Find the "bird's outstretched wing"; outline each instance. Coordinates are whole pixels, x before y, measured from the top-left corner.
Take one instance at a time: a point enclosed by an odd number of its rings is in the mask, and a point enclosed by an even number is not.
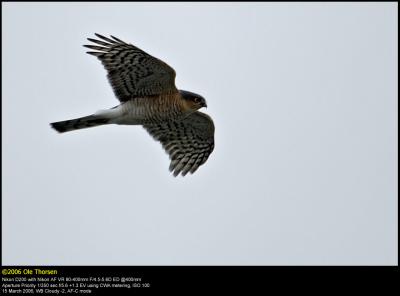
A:
[[[212,119],[205,114],[198,111],[191,114],[183,120],[165,122],[158,124],[144,125],[144,128],[152,135],[155,140],[160,141],[164,149],[169,155],[171,162],[169,169],[176,176],[181,173],[183,177],[189,172],[194,173],[201,165],[205,163],[214,148],[214,125]]]
[[[111,39],[96,33],[94,34],[102,40],[87,38],[90,41],[98,45],[83,45],[86,47],[97,51],[90,51],[86,53],[96,56],[102,63],[108,72],[107,76],[117,98],[122,102],[127,101],[135,97],[142,96],[148,96],[174,93],[178,91],[175,85],[175,78],[176,74],[173,68],[172,68],[164,62],[148,54],[140,49],[111,35]]]

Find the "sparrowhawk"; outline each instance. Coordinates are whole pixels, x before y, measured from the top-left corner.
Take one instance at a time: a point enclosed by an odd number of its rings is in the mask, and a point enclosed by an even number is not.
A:
[[[205,99],[200,95],[187,91],[177,89],[175,85],[175,70],[164,62],[150,55],[133,45],[125,42],[113,36],[108,38],[96,33],[97,39],[87,38],[97,45],[83,45],[95,51],[86,52],[100,59],[107,72],[107,77],[120,104],[113,108],[99,111],[91,115],[75,119],[51,123],[52,127],[60,133],[108,124],[137,125],[142,125],[153,138],[161,143],[171,160],[169,169],[175,177],[180,174],[184,177],[188,172],[193,173],[205,162],[214,149],[214,125],[212,119],[207,114],[197,111],[203,107],[207,107]]]

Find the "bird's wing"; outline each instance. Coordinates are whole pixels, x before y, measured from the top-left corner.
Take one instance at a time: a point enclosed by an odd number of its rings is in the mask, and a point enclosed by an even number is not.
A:
[[[178,91],[175,85],[175,78],[176,74],[173,68],[172,68],[164,62],[148,54],[140,49],[113,36],[111,36],[112,39],[108,38],[96,33],[95,35],[101,40],[89,38],[87,39],[98,45],[83,45],[86,47],[97,51],[90,51],[86,53],[96,56],[102,63],[108,72],[107,76],[117,98],[122,102],[124,102],[138,96],[147,96],[176,93]]]
[[[176,176],[181,173],[183,177],[189,172],[194,173],[201,165],[205,163],[214,148],[214,125],[212,119],[207,115],[198,111],[191,114],[184,119],[179,121],[171,121],[158,124],[144,125],[144,127],[153,137],[153,138],[161,143],[164,149],[169,155],[171,161],[169,169]]]

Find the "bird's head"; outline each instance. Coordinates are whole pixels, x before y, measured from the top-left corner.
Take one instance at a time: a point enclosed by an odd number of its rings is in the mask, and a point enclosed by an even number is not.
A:
[[[182,97],[185,101],[189,109],[195,111],[203,107],[207,107],[206,101],[202,96],[188,91],[180,90],[179,91]]]

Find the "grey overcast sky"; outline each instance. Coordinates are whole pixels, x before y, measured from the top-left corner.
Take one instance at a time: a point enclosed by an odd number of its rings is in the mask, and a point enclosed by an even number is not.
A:
[[[7,265],[357,265],[397,265],[397,168],[398,24],[397,3],[54,3],[2,3],[2,184],[2,261]],[[199,93],[207,99],[208,109],[203,111],[213,117],[216,126],[215,149],[206,164],[193,175],[175,178],[168,172],[169,159],[161,147],[140,126],[106,126],[58,135],[48,123],[86,115],[118,104],[108,83],[102,65],[82,47],[95,32],[120,38],[165,61],[177,71],[177,87]]]

